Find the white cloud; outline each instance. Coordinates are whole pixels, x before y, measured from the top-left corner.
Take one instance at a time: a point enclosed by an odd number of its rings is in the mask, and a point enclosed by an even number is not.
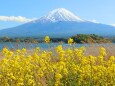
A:
[[[6,21],[19,22],[28,22],[36,19],[37,18],[32,18],[32,19],[21,16],[0,16],[0,21]]]
[[[115,27],[115,24],[111,24],[111,25]]]
[[[96,22],[98,21],[94,19],[92,20],[88,20],[91,22],[98,23],[100,22]]]

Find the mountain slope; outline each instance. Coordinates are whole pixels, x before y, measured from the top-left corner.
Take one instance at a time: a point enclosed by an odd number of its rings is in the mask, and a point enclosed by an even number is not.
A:
[[[37,22],[44,22],[48,21],[52,22],[65,21],[74,21],[81,22],[85,21],[83,20],[69,11],[63,8],[60,8],[56,9],[50,12],[46,15],[37,20]]]
[[[14,37],[43,37],[47,35],[51,36],[52,37],[68,37],[78,34],[96,34],[104,36],[114,36],[115,34],[115,27],[109,26],[111,25],[107,25],[96,23],[90,22],[82,19],[77,16],[74,15],[74,14],[67,10],[62,8],[58,9],[52,11],[47,14],[49,15],[44,16],[37,20],[15,27],[2,30],[0,30],[0,35],[1,37],[5,36]]]

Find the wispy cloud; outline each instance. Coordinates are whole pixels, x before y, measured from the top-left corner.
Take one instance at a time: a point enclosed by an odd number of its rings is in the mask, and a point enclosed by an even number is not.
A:
[[[94,23],[100,23],[96,20],[95,19],[91,20],[87,20]]]
[[[111,24],[111,25],[115,27],[115,24]]]
[[[0,21],[6,21],[19,22],[27,22],[35,20],[37,18],[33,18],[31,19],[32,18],[28,18],[21,16],[0,16]]]

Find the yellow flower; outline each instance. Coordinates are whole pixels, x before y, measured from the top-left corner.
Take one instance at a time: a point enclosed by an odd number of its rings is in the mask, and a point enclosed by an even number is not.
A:
[[[63,70],[64,75],[66,75],[67,77],[68,71],[65,67]]]
[[[56,48],[56,52],[59,52],[63,50],[63,49],[62,45],[58,45]]]
[[[19,49],[15,51],[17,52],[16,53],[18,54],[22,51]]]
[[[63,76],[59,73],[56,73],[55,76],[56,80],[60,80],[62,77]]]
[[[29,79],[27,84],[33,86],[34,82],[34,80],[30,79]]]
[[[20,51],[24,54],[28,53],[27,52],[26,48],[22,48],[22,51]]]
[[[45,42],[48,43],[50,42],[50,37],[48,36],[47,35],[44,39]]]
[[[114,62],[115,61],[115,57],[114,56],[110,56],[110,60]]]
[[[68,39],[68,44],[71,44],[69,45],[73,44],[74,40],[71,38]]]
[[[37,53],[40,51],[40,47],[36,47],[35,50],[36,54]]]
[[[100,50],[100,55],[104,56],[108,55],[106,53],[106,49],[103,47],[101,47]]]
[[[56,82],[55,80],[55,86],[59,86],[60,82],[60,80],[62,77],[63,76],[59,73],[57,73],[55,74],[55,78]]]

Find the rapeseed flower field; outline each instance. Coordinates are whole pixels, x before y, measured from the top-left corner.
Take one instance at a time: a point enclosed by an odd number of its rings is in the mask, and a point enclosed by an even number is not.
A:
[[[70,47],[64,49],[62,45],[57,46],[53,51],[47,50],[41,50],[40,47],[36,47],[33,51],[35,52],[31,54],[27,52],[26,48],[20,49],[15,50],[17,51],[12,51],[7,48],[3,48],[2,53],[4,56],[4,58],[0,60],[0,86],[114,86],[115,84],[115,58],[114,56],[110,56],[107,58],[105,58],[107,54],[106,50],[104,47],[100,47],[100,54],[96,57],[91,55],[85,56],[85,52],[86,50],[84,46],[83,46],[79,48],[73,47],[71,49],[71,45],[74,43],[74,40],[70,38],[68,41],[68,44],[70,44]],[[50,43],[50,37],[48,36],[46,36],[44,40],[46,43]]]

